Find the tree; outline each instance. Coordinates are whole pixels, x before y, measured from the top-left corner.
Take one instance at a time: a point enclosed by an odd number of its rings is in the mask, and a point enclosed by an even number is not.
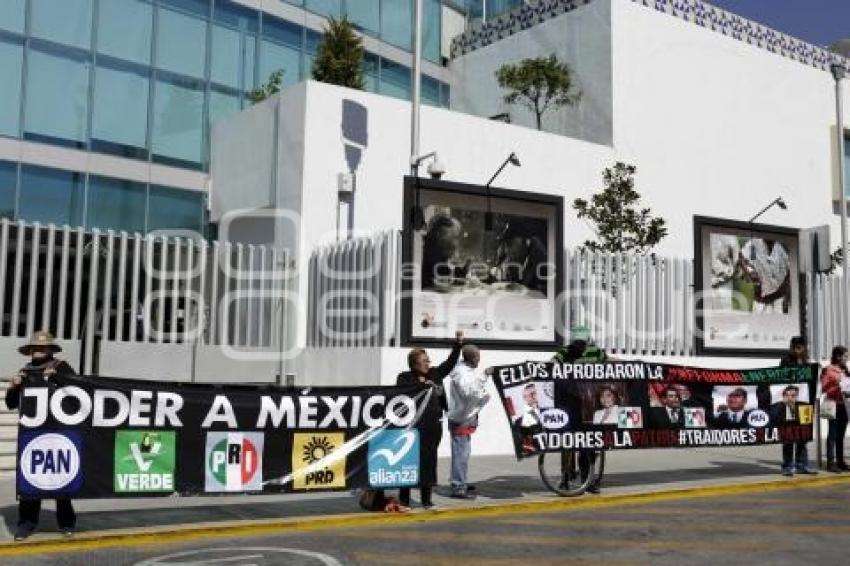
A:
[[[510,91],[502,97],[507,104],[524,106],[535,114],[537,130],[542,129],[542,115],[551,108],[575,105],[579,101],[581,94],[574,89],[573,73],[567,64],[559,62],[554,54],[548,57],[523,59],[519,64],[504,64],[495,72],[499,87]]]
[[[313,67],[312,75],[315,80],[327,83],[356,89],[363,90],[365,85],[363,74],[364,49],[361,37],[355,33],[353,24],[345,16],[341,19],[330,18],[324,31]]]
[[[252,104],[256,104],[272,96],[280,91],[281,86],[284,73],[284,69],[279,69],[270,74],[267,83],[256,88],[248,93],[247,97]]]
[[[586,240],[583,246],[589,250],[615,253],[635,251],[641,254],[645,253],[667,235],[666,221],[660,217],[652,217],[649,208],[636,209],[641,196],[634,188],[635,166],[617,162],[613,167],[605,169],[603,173],[605,188],[592,196],[590,202],[583,199],[574,199],[573,206],[579,219],[585,218],[593,223],[598,241]]]

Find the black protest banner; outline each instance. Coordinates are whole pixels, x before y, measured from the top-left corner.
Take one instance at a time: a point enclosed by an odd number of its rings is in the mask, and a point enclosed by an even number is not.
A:
[[[722,370],[628,361],[613,361],[600,363],[574,363],[530,362],[494,368],[494,379],[511,426],[515,451],[518,458],[566,449],[609,449],[749,445],[812,440],[813,429],[816,365],[738,370]]]
[[[124,496],[198,495],[243,492],[330,490],[416,486],[419,482],[419,448],[427,429],[417,430],[417,422],[431,390],[425,387],[362,387],[289,389],[270,387],[211,386],[117,379],[56,376],[42,386],[24,388],[21,398],[18,444],[17,489],[19,496],[93,498]]]

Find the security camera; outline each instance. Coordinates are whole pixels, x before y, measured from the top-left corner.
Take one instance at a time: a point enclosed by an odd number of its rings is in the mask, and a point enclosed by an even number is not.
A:
[[[431,178],[439,180],[446,172],[444,164],[435,156],[434,160],[428,165],[427,172]]]

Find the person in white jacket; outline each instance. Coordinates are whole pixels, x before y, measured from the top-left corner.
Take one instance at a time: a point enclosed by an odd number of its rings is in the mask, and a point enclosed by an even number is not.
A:
[[[471,450],[471,436],[478,426],[478,414],[489,399],[489,395],[486,391],[487,376],[476,371],[480,360],[480,350],[474,345],[465,345],[462,350],[462,360],[448,377],[449,391],[449,404],[448,417],[451,440],[451,497],[465,499],[475,498],[469,492],[467,481],[468,462]]]

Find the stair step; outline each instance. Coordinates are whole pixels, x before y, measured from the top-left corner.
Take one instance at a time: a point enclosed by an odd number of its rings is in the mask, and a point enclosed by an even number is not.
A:
[[[0,455],[0,471],[8,471],[16,469],[16,455],[6,456]]]
[[[2,411],[0,414],[0,428],[4,425],[9,425],[13,426],[17,425],[18,420],[18,416],[17,411]]]

